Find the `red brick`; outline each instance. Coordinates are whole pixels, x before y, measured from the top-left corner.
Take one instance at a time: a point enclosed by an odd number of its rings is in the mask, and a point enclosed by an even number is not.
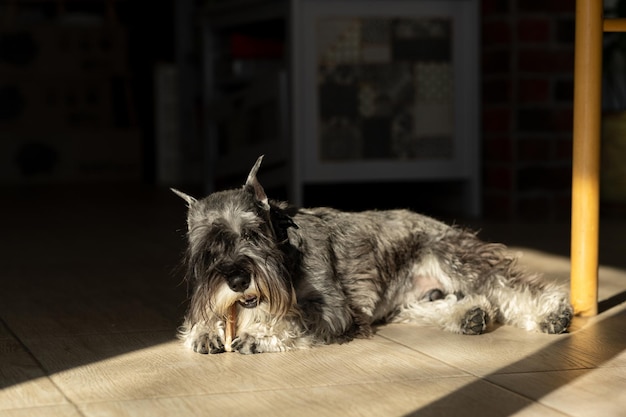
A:
[[[509,74],[511,70],[511,66],[512,48],[507,48],[503,49],[502,48],[495,50],[483,50],[482,57],[482,71],[483,75],[504,74]]]
[[[572,111],[570,108],[564,109],[556,109],[549,106],[523,108],[517,111],[517,126],[520,131],[537,133],[548,132],[571,132],[573,125]]]
[[[574,88],[572,79],[568,77],[569,78],[563,79],[559,79],[555,80],[553,87],[553,96],[556,101],[572,103],[573,101],[573,90]]]
[[[555,219],[569,222],[571,215],[571,204],[572,206],[571,192],[568,191],[561,195],[557,195],[555,198]]]
[[[542,78],[528,78],[524,79],[521,79],[518,84],[518,92],[519,100],[524,103],[542,103],[548,101],[550,98],[550,83],[548,79]]]
[[[518,154],[519,160],[523,162],[538,161],[543,161],[551,159],[552,155],[552,145],[549,139],[543,138],[527,138],[518,140]]]
[[[534,107],[526,107],[517,111],[517,129],[521,132],[527,132],[538,133],[554,131],[554,128],[549,107],[543,106],[542,107],[536,106]]]
[[[497,108],[484,108],[483,111],[483,124],[482,122],[484,132],[505,132],[510,130],[511,126],[511,109],[507,107],[499,107]]]
[[[508,12],[510,8],[510,4],[509,0],[482,0],[481,4],[482,14],[484,16],[489,16],[494,15],[500,13],[504,13]]]
[[[552,199],[548,196],[533,196],[531,197],[524,197],[519,199],[517,203],[517,214],[519,218],[532,220],[535,221],[542,219],[548,219],[552,218]]]
[[[484,80],[482,87],[482,98],[486,103],[495,104],[507,103],[510,102],[512,94],[512,84],[510,79],[491,79],[489,80]]]
[[[551,5],[551,11],[556,12],[575,13],[575,1],[569,0],[551,0],[547,2]]]
[[[494,192],[486,191],[483,194],[483,216],[488,219],[512,219],[512,200],[509,193]]]
[[[537,163],[527,164],[522,168],[518,169],[517,174],[517,190],[521,192],[534,192],[547,191],[551,192],[566,191],[571,189],[571,164],[559,164],[555,165],[550,162],[543,162],[545,163],[535,162]]]
[[[574,57],[574,53],[573,49],[562,49],[538,48],[523,48],[518,52],[519,64],[519,69],[524,72],[547,73],[553,74],[556,73],[573,73]]]
[[[513,191],[513,175],[511,166],[496,166],[485,164],[483,176],[484,175],[483,181],[485,189]]]
[[[571,0],[522,0],[517,2],[519,10],[522,12],[556,12],[575,13],[575,1]]]
[[[550,40],[551,36],[551,27],[550,20],[543,18],[523,18],[518,21],[517,31],[519,40],[523,42],[546,42]]]
[[[527,164],[523,167],[517,170],[517,181],[516,186],[518,191],[523,192],[530,192],[545,191],[550,180],[547,167],[543,164],[537,163],[532,164]]]
[[[569,132],[573,131],[573,108],[564,108],[560,109],[556,109],[553,116],[554,120],[554,124],[556,129],[561,132]]]
[[[572,160],[573,152],[573,147],[572,149],[573,143],[571,138],[567,140],[556,140],[556,158],[559,160]]]
[[[483,23],[482,28],[482,46],[507,45],[511,44],[512,35],[511,37],[512,30],[509,21],[504,19],[502,20],[497,20]]]
[[[575,18],[572,16],[561,18],[556,20],[555,33],[555,40],[559,43],[564,44],[573,45],[575,41]]]
[[[571,189],[572,173],[572,168],[571,164],[565,164],[554,166],[549,168],[548,173],[550,179],[548,183],[549,188],[555,191],[567,191]]]
[[[512,138],[503,136],[503,137],[487,138],[483,140],[483,160],[487,162],[509,162],[513,160],[513,149]]]

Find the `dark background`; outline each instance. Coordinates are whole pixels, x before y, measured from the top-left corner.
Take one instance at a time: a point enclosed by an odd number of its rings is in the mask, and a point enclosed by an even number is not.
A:
[[[202,102],[202,34],[206,7],[211,1],[95,1],[2,0],[0,30],[0,187],[11,189],[97,188],[103,186],[165,189],[172,185],[200,195],[208,188],[211,168],[204,163],[205,147],[202,134],[209,105]],[[569,222],[571,196],[572,112],[575,2],[567,0],[481,0],[481,53],[477,57],[481,70],[481,152],[483,217],[487,219]],[[442,215],[458,213],[456,207],[430,206],[429,201],[459,192],[458,183],[393,182],[389,183],[343,184],[309,184],[305,190],[305,205],[330,205],[348,209],[407,207]],[[163,66],[175,70],[179,88],[174,111],[179,122],[174,157],[179,170],[165,179],[159,174],[158,161],[173,149],[158,149],[156,101],[170,90],[159,91],[156,74]],[[284,43],[284,22],[273,27],[251,28],[251,35]],[[602,198],[602,215],[608,218],[624,215],[624,201]],[[244,178],[217,178],[210,185],[220,187],[243,182]],[[276,197],[284,198],[284,190],[276,189]],[[283,58],[278,47],[277,59]]]

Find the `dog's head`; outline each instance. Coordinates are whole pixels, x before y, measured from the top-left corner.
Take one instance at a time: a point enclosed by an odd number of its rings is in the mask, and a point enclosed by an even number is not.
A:
[[[228,308],[235,302],[246,308],[264,308],[274,315],[281,316],[287,313],[295,301],[294,293],[281,246],[287,244],[287,227],[296,227],[286,213],[284,205],[269,200],[256,175],[262,161],[262,155],[256,162],[249,174],[245,185],[239,189],[216,192],[199,200],[177,190],[171,189],[187,202],[188,245],[185,259],[187,280],[193,286],[192,305],[221,316],[225,316]]]

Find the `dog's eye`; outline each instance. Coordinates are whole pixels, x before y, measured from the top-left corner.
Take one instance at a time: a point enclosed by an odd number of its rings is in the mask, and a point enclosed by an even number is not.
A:
[[[252,234],[250,232],[244,231],[241,235],[242,239],[249,242],[250,241],[252,241]]]

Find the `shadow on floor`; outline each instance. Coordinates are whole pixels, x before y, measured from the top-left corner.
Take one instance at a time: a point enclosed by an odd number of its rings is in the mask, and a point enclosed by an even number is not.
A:
[[[563,373],[558,371],[551,372],[547,371],[542,373],[542,384],[532,388],[532,399],[537,401],[551,393],[581,377],[604,364],[621,353],[626,349],[626,330],[623,325],[626,318],[626,311],[622,311],[596,323],[588,325],[568,335],[556,336],[559,340],[532,355],[494,372],[484,378],[488,380],[496,375],[517,373],[549,358],[555,369],[563,370],[572,369],[580,372]],[[413,417],[456,415],[461,410],[477,410],[481,403],[474,397],[481,391],[476,385],[484,382],[480,380],[464,387],[407,415]],[[515,414],[525,407],[524,402],[504,402],[500,401],[497,412],[498,416],[511,415]],[[524,392],[517,392],[523,396],[529,395]],[[581,369],[581,362],[585,367]]]

